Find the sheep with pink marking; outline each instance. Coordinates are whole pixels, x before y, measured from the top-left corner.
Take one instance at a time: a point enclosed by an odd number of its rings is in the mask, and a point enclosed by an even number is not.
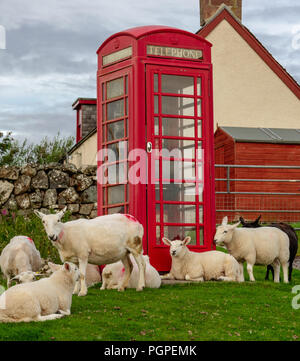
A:
[[[124,277],[125,270],[121,261],[111,264],[105,266],[102,273],[102,285],[101,290],[110,289],[117,289],[122,282]],[[145,255],[143,257],[145,261],[146,266],[145,273],[145,287],[152,288],[159,288],[161,285],[161,279],[159,274],[155,268],[150,264],[149,256]],[[133,265],[133,270],[130,277],[128,288],[136,288],[138,284],[138,268],[134,258],[130,254],[131,261]]]
[[[7,287],[9,288],[11,284],[11,280],[14,278],[22,281],[20,282],[29,282],[34,280],[34,272],[39,271],[42,265],[42,260],[39,252],[36,248],[34,243],[32,239],[26,236],[14,236],[10,241],[5,247],[2,252],[0,258],[0,265],[2,272],[7,280]]]
[[[56,214],[47,215],[35,210],[35,214],[41,218],[48,237],[59,253],[62,262],[69,261],[79,265],[80,275],[80,281],[76,285],[74,292],[81,296],[87,295],[87,288],[85,279],[87,264],[89,263],[97,265],[109,264],[121,260],[124,266],[125,270],[123,282],[119,285],[118,290],[123,291],[128,285],[133,266],[129,256],[131,252],[138,266],[139,274],[138,284],[136,290],[141,292],[145,285],[145,262],[142,256],[143,252],[142,242],[143,234],[143,227],[132,215],[116,214],[101,216],[91,219],[80,219],[73,221],[62,223],[61,220],[67,207]]]

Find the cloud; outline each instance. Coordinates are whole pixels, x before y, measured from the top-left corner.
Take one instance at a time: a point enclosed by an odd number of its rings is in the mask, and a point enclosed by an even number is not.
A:
[[[0,130],[12,130],[19,138],[28,137],[30,141],[37,141],[45,135],[55,135],[59,128],[62,134],[69,135],[75,133],[75,114],[71,106],[76,97],[96,97],[96,80],[97,60],[96,51],[103,41],[112,34],[130,27],[152,24],[161,24],[185,29],[195,33],[199,28],[200,21],[198,0],[126,0],[105,1],[101,0],[31,0],[27,2],[23,0],[11,0],[1,3],[0,24],[6,27],[6,50],[0,50]],[[299,50],[292,48],[292,28],[299,25],[299,6],[297,0],[274,0],[271,7],[269,0],[243,0],[243,22],[258,38],[283,66],[300,82],[299,57]]]

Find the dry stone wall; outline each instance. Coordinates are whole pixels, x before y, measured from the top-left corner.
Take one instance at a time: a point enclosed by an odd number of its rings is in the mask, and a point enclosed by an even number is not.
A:
[[[46,165],[38,165],[28,164],[22,167],[5,166],[0,168],[0,209],[3,215],[7,212],[16,212],[19,214],[28,215],[35,209],[39,210],[45,213],[49,213],[51,209],[58,210],[67,206],[69,211],[72,213],[71,219],[75,219],[80,217],[93,218],[97,216],[97,193],[96,166],[88,166],[77,169],[75,165],[69,164],[50,163]]]

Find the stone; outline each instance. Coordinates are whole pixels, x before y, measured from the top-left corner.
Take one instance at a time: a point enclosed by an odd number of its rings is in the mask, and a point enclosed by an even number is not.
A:
[[[45,170],[45,165],[41,164],[40,163],[37,167],[37,171],[44,170]]]
[[[92,186],[91,186],[87,189],[83,191],[81,195],[81,199],[82,203],[93,203],[97,202],[97,187],[98,186],[94,185]]]
[[[60,195],[59,194],[57,203],[61,206],[68,204],[67,203],[66,199]]]
[[[71,177],[70,180],[70,185],[69,183],[70,187],[74,187],[77,186],[78,182],[76,178]]]
[[[32,182],[31,183],[33,188],[36,189],[48,189],[49,185],[48,177],[45,171],[44,170],[40,170],[35,177],[32,178]]]
[[[19,170],[17,167],[11,166],[4,166],[0,168],[0,178],[3,179],[13,180],[17,180],[19,176]]]
[[[41,208],[40,211],[41,212],[45,214],[50,214],[50,210],[46,208]]]
[[[89,166],[83,166],[78,169],[84,174],[87,175],[95,176],[97,170],[97,166],[87,165]]]
[[[44,168],[45,170],[54,169],[58,169],[62,166],[59,163],[55,162],[49,162],[51,163],[44,164]]]
[[[70,187],[68,188],[59,194],[59,197],[61,197],[65,199],[66,201],[66,203],[75,203],[79,200],[79,196],[78,194],[73,187]]]
[[[18,205],[19,208],[24,209],[29,209],[30,207],[30,200],[28,194],[24,193],[26,194],[22,194],[18,196],[16,196],[16,201]]]
[[[43,192],[38,189],[33,193],[29,194],[30,204],[31,202],[31,207],[35,209],[39,209],[42,205],[43,200],[44,192]]]
[[[34,167],[29,164],[28,164],[24,166],[23,166],[21,170],[21,174],[24,175],[26,175],[30,177],[34,177],[37,173],[37,171]]]
[[[93,204],[81,204],[80,208],[79,213],[83,215],[89,215],[91,213],[93,206]]]
[[[17,208],[17,203],[15,199],[14,195],[11,195],[7,202],[5,203],[4,207],[10,210],[16,210]]]
[[[98,216],[98,214],[97,210],[92,210],[91,215],[90,213],[90,218],[94,218]]]
[[[55,189],[61,189],[68,188],[69,184],[69,175],[66,173],[61,171],[61,170],[54,169],[53,171],[52,169],[49,173],[50,188]]]
[[[18,195],[26,192],[30,189],[31,177],[27,175],[23,174],[24,175],[21,175],[15,183],[14,192],[15,195]]]
[[[62,170],[68,173],[74,174],[77,173],[77,168],[74,164],[70,163],[66,163],[62,166]]]
[[[50,207],[56,205],[57,199],[57,193],[56,189],[47,189],[45,193],[43,203],[43,207]]]
[[[93,180],[89,177],[83,174],[80,174],[76,177],[77,183],[76,189],[79,191],[83,191],[85,190],[93,184]]]
[[[79,211],[79,204],[69,204],[68,206],[68,210],[72,213],[78,213]]]
[[[0,181],[0,205],[4,204],[9,198],[14,188],[14,185],[11,183],[7,181]]]
[[[67,203],[65,198],[59,195],[58,200],[58,205],[63,206],[61,205],[66,205],[66,203]]]

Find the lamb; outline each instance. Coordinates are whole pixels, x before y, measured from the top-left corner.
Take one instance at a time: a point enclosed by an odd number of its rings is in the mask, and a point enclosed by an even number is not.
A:
[[[221,225],[217,229],[214,239],[214,243],[218,245],[223,243],[226,247],[228,251],[239,263],[241,272],[243,273],[243,263],[247,261],[247,270],[251,281],[255,281],[253,274],[253,265],[256,264],[267,265],[271,264],[274,268],[274,282],[279,282],[280,264],[282,265],[284,276],[284,282],[288,284],[289,246],[289,239],[287,234],[277,228],[273,227],[247,228],[237,228],[240,223],[239,222],[234,225],[228,225],[228,217],[224,217]]]
[[[41,268],[42,264],[42,260],[39,252],[36,248],[34,244],[33,240],[28,237],[24,236],[17,236],[13,237],[3,250],[0,257],[0,265],[2,272],[7,280],[7,287],[9,288],[11,284],[11,278],[18,275],[23,272],[31,271],[36,272]]]
[[[0,322],[21,322],[44,321],[57,319],[71,314],[70,310],[72,301],[72,294],[76,282],[79,278],[79,272],[77,267],[73,264],[69,263],[65,263],[61,268],[49,277],[33,282],[16,285],[10,288],[1,295]]]
[[[97,217],[93,219],[80,219],[64,223],[60,222],[67,207],[56,214],[51,214],[47,215],[35,210],[35,214],[41,218],[46,232],[51,242],[58,250],[62,262],[69,261],[79,264],[80,275],[80,279],[75,288],[74,293],[78,293],[78,297],[87,295],[87,289],[85,278],[87,263],[98,265],[114,263],[119,260],[123,262],[125,270],[125,276],[122,283],[117,290],[123,291],[128,285],[133,266],[130,260],[129,253],[132,253],[138,265],[139,271],[139,281],[136,290],[141,291],[145,285],[145,263],[142,256],[143,252],[142,242],[143,234],[143,226],[133,216],[124,214],[114,214]]]
[[[124,276],[124,268],[120,260],[118,262],[105,266],[102,273],[102,277],[103,281],[102,285],[101,290],[108,289],[117,289]],[[149,257],[146,255],[143,256],[146,264],[145,277],[145,287],[154,288],[159,288],[161,284],[161,279],[159,274],[155,268],[150,264]],[[138,268],[134,259],[130,254],[131,261],[133,265],[133,270],[130,277],[128,288],[136,288],[138,283]]]
[[[88,288],[91,287],[96,284],[101,282],[100,266],[94,265],[88,263],[87,265],[86,272],[86,283]],[[47,273],[52,273],[56,271],[62,267],[62,265],[57,264],[50,262],[48,262],[49,270],[48,269]]]
[[[292,278],[293,264],[293,262],[297,254],[298,248],[298,236],[293,227],[286,223],[280,222],[276,223],[272,223],[268,226],[273,227],[275,227],[281,230],[287,234],[289,238],[289,249],[290,253],[289,264],[289,274],[288,277],[290,282]],[[243,217],[240,217],[240,220],[244,228],[256,228],[261,227],[260,220],[261,216],[259,216],[255,221],[251,222],[246,222]],[[268,280],[269,278],[269,271],[273,272],[272,273],[273,279],[274,281],[274,270],[272,266],[268,264],[265,279]]]
[[[223,252],[215,251],[210,251],[201,253],[193,252],[188,249],[187,244],[191,241],[191,237],[186,237],[183,241],[179,240],[170,241],[169,239],[165,238],[162,239],[164,243],[170,247],[170,254],[172,258],[172,264],[170,272],[167,274],[160,277],[163,279],[172,279],[194,281],[206,281],[210,280],[233,281],[242,282],[242,277],[240,271],[238,262],[231,256]]]
[[[15,280],[19,282],[20,283],[25,283],[32,282],[36,280],[36,276],[39,275],[35,272],[29,271],[25,271],[12,278],[11,281]]]

